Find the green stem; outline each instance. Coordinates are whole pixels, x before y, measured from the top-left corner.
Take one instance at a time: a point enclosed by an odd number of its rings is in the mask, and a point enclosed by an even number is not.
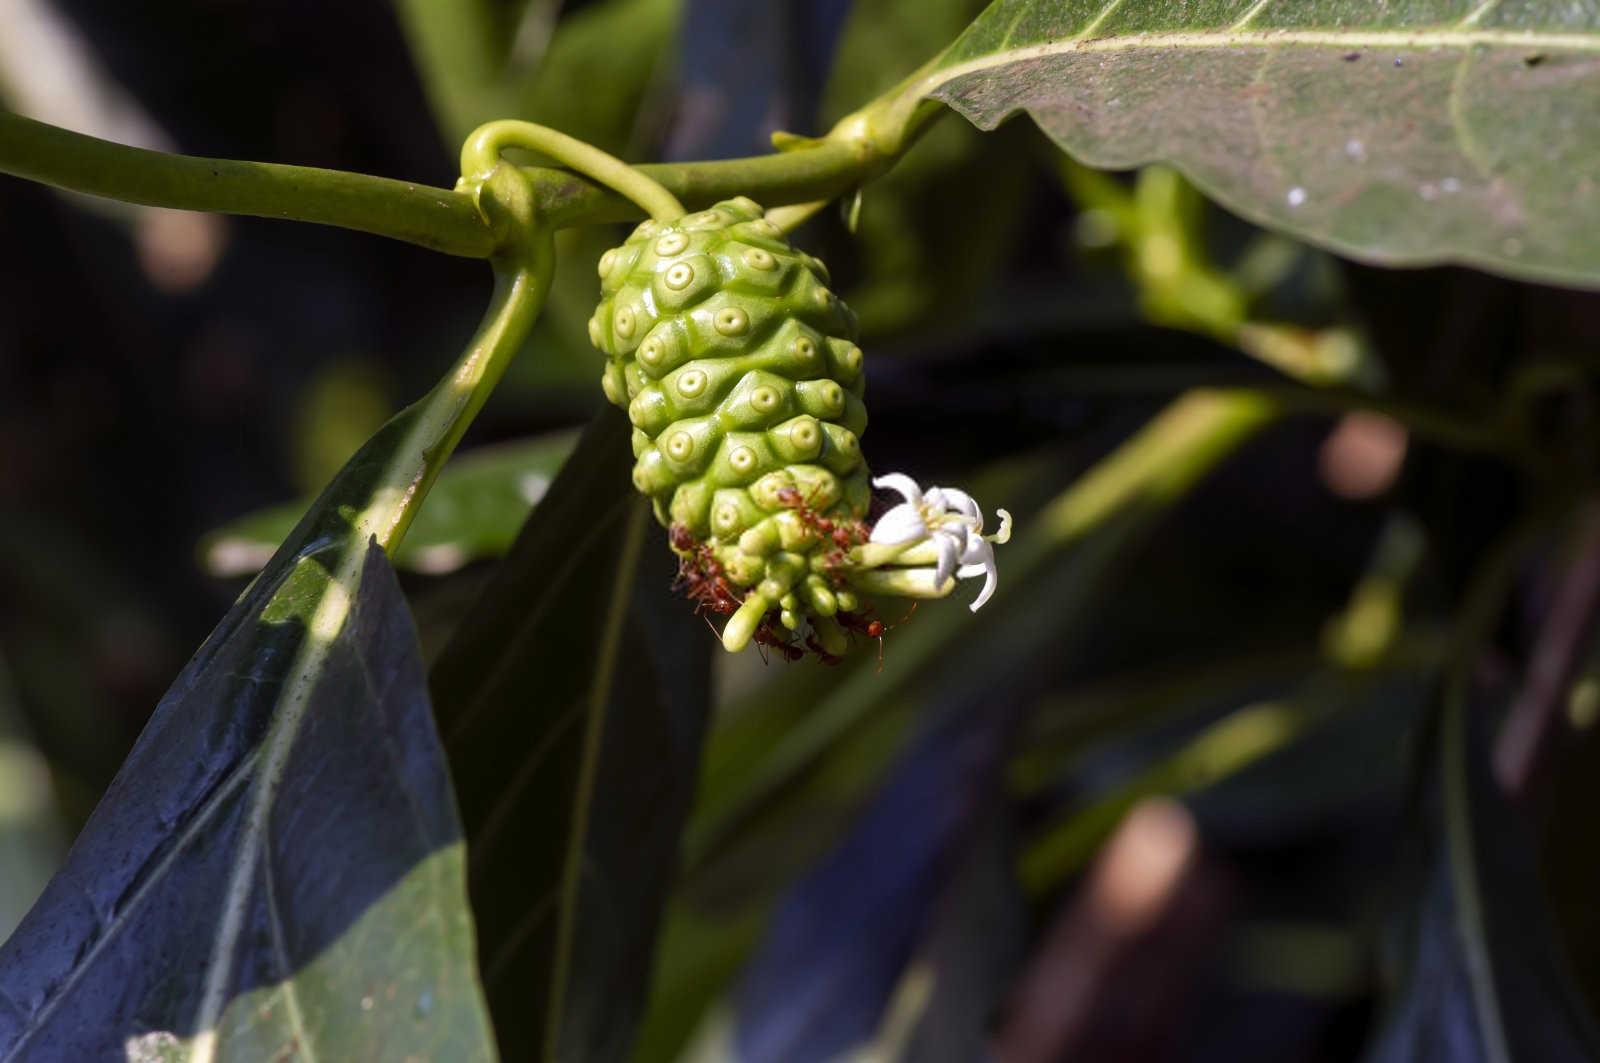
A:
[[[497,239],[464,192],[334,170],[178,155],[133,148],[73,132],[0,110],[0,172],[77,192],[151,206],[277,218],[331,225],[393,238],[454,255],[487,259],[497,252]],[[832,199],[851,190],[895,160],[867,142],[842,138],[779,154],[721,161],[644,165],[636,167],[693,210],[744,194],[768,206]],[[573,172],[546,168],[526,168],[541,217],[554,228],[637,219],[641,211],[625,197]],[[899,137],[897,149],[908,147],[914,136]]]
[[[499,164],[501,153],[508,147],[522,148],[549,156],[624,196],[659,221],[673,221],[687,213],[681,203],[659,183],[628,164],[593,146],[551,128],[520,120],[499,120],[480,126],[466,140],[461,150],[460,164],[463,177],[468,179],[489,173]]]
[[[480,186],[479,197],[492,227],[509,227],[513,234],[506,253],[494,260],[495,285],[489,306],[474,337],[450,371],[423,398],[399,416],[413,421],[372,503],[362,515],[362,525],[392,557],[442,467],[498,383],[510,361],[528,335],[542,307],[553,276],[555,259],[553,232],[538,224],[529,184],[515,168],[506,165],[493,174]]]
[[[393,238],[454,254],[484,258],[494,253],[494,239],[468,196],[405,182],[333,170],[178,155],[125,146],[72,132],[0,109],[0,172],[77,192],[151,206],[290,219],[333,225]]]

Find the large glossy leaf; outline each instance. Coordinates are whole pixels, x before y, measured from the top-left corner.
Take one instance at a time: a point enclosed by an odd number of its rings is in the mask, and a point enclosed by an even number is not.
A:
[[[1463,261],[1518,275],[1600,285],[1600,183],[1591,177],[1600,154],[1600,8],[1552,0],[1327,0],[1319,3],[1234,0],[1177,3],[1128,0],[995,0],[918,86],[987,129],[1023,108],[1072,154],[1097,167],[1128,167],[1160,160],[1175,164],[1209,193],[1245,216],[1369,260],[1385,263]]]
[[[599,1061],[626,1058],[639,1012],[662,903],[676,862],[678,838],[693,787],[709,698],[709,658],[714,638],[670,590],[673,568],[664,540],[630,483],[629,425],[610,406],[587,431],[486,593],[441,656],[432,677],[442,730],[454,770],[471,851],[470,888],[481,937],[484,981],[505,1058]]]
[[[477,450],[459,455],[442,471],[395,557],[396,566],[431,573],[450,571],[475,560],[502,556],[572,450],[577,434],[564,432]],[[251,574],[259,570],[296,526],[307,505],[303,502],[253,512],[207,535],[200,545],[200,554],[208,572],[223,577]]]
[[[288,1057],[379,1058],[418,1052],[438,1058],[484,1059],[493,1053],[475,976],[459,826],[433,724],[413,631],[392,570],[381,552],[359,540],[347,522],[348,506],[360,507],[383,476],[395,437],[411,427],[403,415],[356,457],[177,679],[41,900],[0,953],[0,1060],[146,1058],[187,1048],[195,1059]]]

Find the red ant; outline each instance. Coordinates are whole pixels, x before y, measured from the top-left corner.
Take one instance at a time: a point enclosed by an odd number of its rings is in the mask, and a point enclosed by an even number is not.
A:
[[[687,554],[693,551],[699,544],[688,526],[674,521],[669,528],[669,541],[673,549],[682,554]]]
[[[887,625],[881,620],[866,613],[839,612],[835,616],[835,620],[848,631],[860,633],[879,642],[878,669],[881,673],[884,659],[884,637],[888,631],[905,623],[916,610],[918,603],[914,602],[903,618],[892,625]]]
[[[836,666],[842,663],[842,658],[827,651],[820,643],[814,633],[806,636],[806,647],[816,654],[821,663],[830,666]]]
[[[758,626],[753,636],[753,640],[762,656],[764,663],[770,663],[767,653],[767,647],[774,649],[789,662],[797,661],[804,657],[805,650],[791,642],[786,633],[773,627],[769,614]]]
[[[781,504],[795,511],[803,523],[816,532],[824,539],[832,542],[834,549],[829,556],[829,562],[835,566],[843,565],[845,552],[866,540],[865,530],[859,521],[834,520],[811,509],[810,500],[802,497],[798,489],[792,486],[784,486],[777,491],[776,498]]]
[[[696,612],[707,610],[725,616],[734,613],[743,602],[727,579],[723,568],[707,545],[700,544],[690,556],[680,557],[678,574],[673,586],[696,604]]]

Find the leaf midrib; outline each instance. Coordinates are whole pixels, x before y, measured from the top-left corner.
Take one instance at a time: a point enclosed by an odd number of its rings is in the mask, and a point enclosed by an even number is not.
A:
[[[919,95],[924,95],[955,78],[1032,59],[1066,55],[1169,50],[1207,50],[1288,47],[1326,48],[1332,50],[1379,49],[1467,50],[1481,47],[1600,53],[1600,35],[1526,30],[1471,29],[1387,30],[1294,29],[1248,30],[1226,27],[1212,30],[1128,33],[1095,37],[1076,36],[1019,47],[1002,46],[991,53],[936,69],[921,82]]]
[[[26,1027],[2,1063],[11,1063],[67,997],[107,944],[117,937],[129,917],[140,908],[157,884],[163,881],[167,870],[223,806],[226,798],[251,777],[261,753],[259,745],[245,755],[218,787],[208,797],[165,854],[157,860],[135,891],[104,925],[99,936],[43,1005],[28,1018]]]

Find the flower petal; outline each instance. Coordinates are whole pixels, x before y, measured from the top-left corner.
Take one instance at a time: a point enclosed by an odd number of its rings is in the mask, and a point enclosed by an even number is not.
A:
[[[872,529],[869,539],[870,543],[891,544],[909,543],[927,536],[928,532],[917,506],[910,501],[893,507],[882,515]]]
[[[960,556],[960,562],[963,568],[981,567],[993,563],[993,548],[989,541],[976,534],[969,534]],[[966,573],[971,575],[976,573]]]
[[[941,585],[955,573],[962,551],[962,544],[956,537],[946,533],[935,533],[934,539],[938,547],[938,560],[936,568],[936,584]]]
[[[883,476],[874,478],[872,482],[874,487],[895,491],[902,495],[906,503],[915,506],[922,502],[923,494],[919,485],[908,475],[900,473],[891,473]]]
[[[975,522],[977,529],[981,530],[983,523],[982,511],[972,497],[966,492],[955,488],[939,487],[929,489],[940,491],[946,508],[953,511],[958,512]]]
[[[989,600],[997,587],[997,567],[994,559],[992,546],[990,542],[981,538],[973,537],[962,557],[964,563],[957,573],[958,577],[965,579],[981,574],[985,575],[985,584],[978,596],[970,606],[971,611],[976,612]]]

